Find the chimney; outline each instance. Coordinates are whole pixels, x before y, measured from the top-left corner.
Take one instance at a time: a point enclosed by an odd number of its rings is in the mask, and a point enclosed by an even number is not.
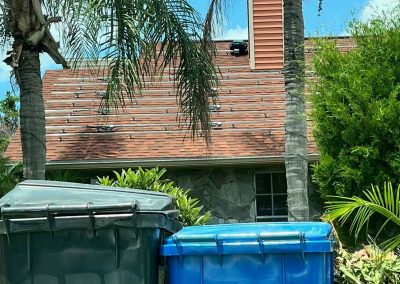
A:
[[[250,63],[251,69],[256,70],[279,70],[283,69],[284,60],[283,39],[283,0],[248,0],[249,26]]]

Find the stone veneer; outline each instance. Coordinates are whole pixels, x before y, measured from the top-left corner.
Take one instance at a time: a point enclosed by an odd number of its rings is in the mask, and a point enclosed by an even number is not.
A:
[[[175,180],[178,185],[183,188],[190,188],[192,197],[199,198],[204,207],[212,212],[213,216],[210,223],[226,223],[249,222],[254,222],[256,217],[255,200],[254,175],[254,171],[250,169],[234,168],[211,168],[207,169],[195,169],[174,171],[169,169],[168,174],[171,179]]]
[[[175,181],[177,185],[183,188],[191,188],[191,197],[199,198],[201,203],[205,209],[212,211],[212,218],[209,222],[213,224],[220,223],[256,222],[255,194],[254,173],[258,171],[285,170],[282,168],[260,168],[256,169],[242,168],[226,168],[179,169],[181,170],[168,169],[168,177]],[[319,215],[319,211],[318,206],[313,206],[315,203],[315,188],[312,187],[310,182],[309,192],[311,208],[310,213],[312,219]]]

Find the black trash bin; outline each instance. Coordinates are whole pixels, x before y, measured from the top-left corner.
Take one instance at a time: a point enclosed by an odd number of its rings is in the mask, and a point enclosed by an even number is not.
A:
[[[24,181],[0,200],[1,215],[0,228],[0,283],[63,284],[81,283],[88,284],[124,284],[157,283],[158,273],[158,250],[165,232],[175,232],[180,229],[180,224],[174,219],[178,216],[171,199],[168,195],[146,191],[59,182],[41,181]]]

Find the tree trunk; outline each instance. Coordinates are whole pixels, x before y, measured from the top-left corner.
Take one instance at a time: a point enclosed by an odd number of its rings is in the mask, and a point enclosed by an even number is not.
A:
[[[285,162],[287,182],[289,221],[303,221],[309,219],[309,209],[307,188],[308,170],[307,145],[307,128],[305,111],[304,88],[304,26],[302,7],[302,0],[284,0],[284,48],[285,64],[284,68],[286,99],[285,107],[286,111],[285,126]]]
[[[21,140],[23,156],[23,166],[24,178],[29,179],[45,179],[46,150],[45,117],[44,103],[42,93],[42,83],[40,71],[39,51],[33,50],[23,49],[19,61],[19,65],[16,69],[16,74],[17,82],[20,88],[20,118]]]

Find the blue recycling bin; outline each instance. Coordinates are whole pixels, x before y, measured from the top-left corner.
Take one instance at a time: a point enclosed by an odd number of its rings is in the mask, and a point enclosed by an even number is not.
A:
[[[231,224],[187,227],[165,240],[160,249],[160,254],[167,257],[169,280],[169,284],[223,284],[251,284],[266,283],[281,284],[329,284],[333,283],[333,239],[330,225],[325,223],[309,222],[300,222],[298,223],[265,223],[243,224]]]

